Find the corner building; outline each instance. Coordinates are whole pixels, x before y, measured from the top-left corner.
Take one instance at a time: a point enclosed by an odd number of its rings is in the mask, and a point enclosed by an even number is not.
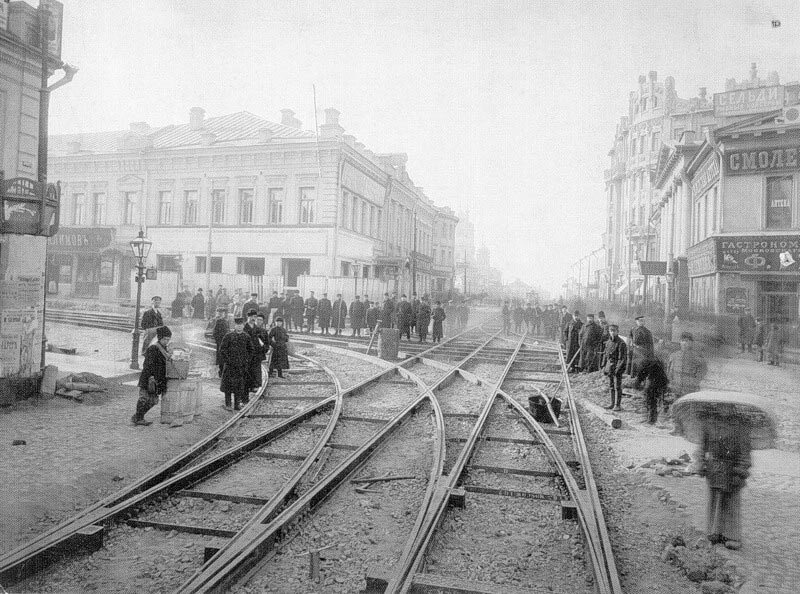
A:
[[[51,176],[62,181],[62,231],[50,241],[49,289],[67,297],[125,301],[130,298],[134,262],[126,245],[142,227],[153,244],[149,262],[169,284],[145,283],[145,296],[165,285],[165,297],[177,286],[241,288],[261,292],[294,288],[351,294],[380,288],[408,291],[413,284],[410,273],[416,263],[418,293],[450,290],[453,284],[456,215],[448,208],[437,207],[409,177],[405,153],[375,154],[341,128],[338,110],[327,109],[318,136],[303,129],[292,110],[283,110],[280,124],[243,112],[206,119],[204,109],[195,107],[186,123],[154,128],[140,121],[124,131],[53,136],[50,141]]]

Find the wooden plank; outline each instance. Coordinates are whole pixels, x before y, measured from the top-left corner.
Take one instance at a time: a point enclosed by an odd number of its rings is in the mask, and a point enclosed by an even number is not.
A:
[[[443,413],[443,417],[448,418],[477,418],[481,415],[474,413]]]
[[[262,413],[260,414],[248,414],[246,418],[259,418],[278,419],[282,419],[289,418],[295,415],[291,414],[282,414],[274,413],[276,414],[268,413]]]
[[[513,376],[510,375],[505,378],[505,380],[520,381],[534,382],[541,383],[549,383],[558,384],[561,380],[542,378],[535,377]]]
[[[329,443],[325,444],[332,449],[346,450],[351,451],[355,451],[359,450],[362,446],[350,444],[336,443]]]
[[[481,436],[476,439],[479,441],[528,445],[542,445],[542,442],[536,440],[516,438],[509,438],[498,436]],[[449,437],[445,440],[449,442],[463,443],[467,441],[467,438],[457,437]]]
[[[265,401],[315,401],[324,400],[330,396],[280,396],[268,395],[265,399]],[[257,415],[250,415],[251,417],[255,417]]]
[[[182,490],[177,493],[178,496],[204,499],[209,500],[213,500],[228,501],[236,503],[242,503],[263,506],[270,500],[264,498],[252,497],[228,494],[191,490]]]
[[[388,419],[370,418],[365,417],[349,416],[340,416],[338,420],[345,421],[360,422],[378,424],[384,424],[388,422]]]
[[[145,528],[150,527],[159,530],[166,531],[170,531],[174,530],[178,532],[211,536],[232,538],[237,532],[232,530],[216,529],[199,526],[195,526],[178,524],[172,524],[132,519],[128,519],[126,524],[132,527]]]
[[[552,471],[544,471],[507,467],[485,465],[472,464],[468,468],[503,474],[511,474],[529,476],[535,476],[552,477],[561,476],[560,473]]]
[[[468,580],[458,577],[441,575],[416,573],[412,580],[414,592],[433,594],[548,594],[557,594],[555,590],[547,589],[516,588],[505,584],[500,585],[491,583]]]
[[[553,501],[567,501],[566,497],[551,494],[518,490],[504,489],[474,485],[463,485],[464,490],[468,492],[497,495],[509,497],[538,500]]]
[[[290,454],[286,453],[274,452],[255,451],[252,455],[259,457],[270,459],[297,460],[304,460],[306,456],[299,454]]]
[[[329,381],[320,381],[303,380],[299,381],[293,381],[290,383],[270,384],[270,388],[276,385],[283,387],[289,387],[301,385],[327,385],[334,386],[333,382]],[[272,378],[275,379],[280,379],[278,378]]]

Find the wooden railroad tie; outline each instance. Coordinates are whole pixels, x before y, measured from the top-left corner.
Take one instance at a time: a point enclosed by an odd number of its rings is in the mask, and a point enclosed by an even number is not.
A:
[[[358,485],[365,485],[363,486],[357,486],[354,488],[355,492],[362,494],[369,493],[379,493],[381,492],[370,488],[376,483],[400,480],[407,480],[417,478],[411,475],[403,476],[397,476],[386,474],[386,475],[375,477],[368,477],[357,479],[351,479],[350,483]]]

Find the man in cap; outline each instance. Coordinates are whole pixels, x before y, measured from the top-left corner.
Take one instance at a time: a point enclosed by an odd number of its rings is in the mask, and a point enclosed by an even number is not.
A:
[[[361,336],[361,330],[365,324],[366,312],[366,308],[363,302],[360,301],[360,296],[356,295],[350,306],[349,312],[352,331],[352,336]]]
[[[276,369],[278,377],[283,378],[283,371],[289,369],[288,348],[289,336],[287,332],[283,327],[283,319],[279,317],[276,320],[276,325],[268,332],[268,342],[273,351],[270,361],[269,374],[271,378]]]
[[[508,336],[511,332],[511,322],[512,310],[509,303],[509,299],[505,299],[501,311],[503,326],[504,335]]]
[[[247,313],[247,321],[243,329],[245,333],[249,336],[253,347],[248,370],[248,382],[249,392],[255,392],[261,387],[262,381],[261,361],[265,359],[261,358],[264,345],[260,338],[261,331],[258,324],[259,314],[256,309],[252,308]],[[249,396],[245,395],[242,403],[246,405],[249,401]],[[262,315],[262,329],[263,327],[263,313]]]
[[[689,332],[683,332],[680,337],[680,350],[671,354],[668,359],[667,370],[672,392],[678,397],[698,390],[701,382],[707,371],[707,366],[704,359],[694,348],[694,342],[693,335]]]
[[[280,305],[280,298],[277,291],[273,291],[268,303],[269,311],[269,317],[266,321],[270,324],[273,324],[277,315],[278,309]]]
[[[153,422],[144,420],[145,414],[158,402],[159,396],[167,390],[166,363],[169,354],[166,350],[172,334],[169,328],[162,325],[156,329],[157,343],[149,346],[145,353],[145,357],[138,383],[139,393],[135,412],[130,421],[135,425],[147,426]]]
[[[337,294],[334,302],[332,306],[332,326],[335,331],[335,335],[340,335],[341,331],[344,327],[348,312],[347,305],[343,300],[341,294]]]
[[[141,354],[145,355],[146,351],[152,340],[156,335],[156,329],[164,324],[162,315],[159,310],[162,299],[160,296],[153,296],[151,299],[151,307],[143,313],[141,320],[140,327],[145,332],[142,341]]]
[[[625,370],[627,362],[627,346],[625,342],[619,335],[619,328],[615,323],[609,326],[609,339],[604,346],[605,358],[605,365],[603,369],[604,373],[609,379],[611,402],[605,407],[608,409],[621,410],[622,386],[622,376]]]
[[[413,331],[416,326],[416,322],[421,303],[418,297],[416,292],[412,292],[411,304],[413,316],[411,328]]]
[[[319,326],[322,334],[328,335],[332,312],[332,302],[327,298],[327,293],[323,293],[321,298],[318,303],[317,309]]]
[[[298,289],[290,301],[291,321],[296,331],[302,332],[304,319],[305,302]]]
[[[234,330],[225,336],[220,347],[220,358],[223,368],[220,389],[225,394],[225,408],[231,410],[231,395],[233,395],[233,410],[240,410],[242,402],[247,398],[249,390],[249,375],[248,371],[251,363],[253,348],[250,336],[244,332],[244,326],[245,320],[241,317],[235,317],[234,322]]]
[[[752,352],[752,346],[754,341],[756,325],[756,321],[753,317],[750,309],[746,308],[743,314],[739,316],[737,321],[739,332],[739,337],[741,352],[745,352],[745,346],[748,352]]]
[[[242,304],[242,317],[247,318],[249,315],[249,311],[256,310],[256,314],[259,309],[258,297],[258,293],[251,293],[249,299]]]
[[[589,373],[599,370],[599,365],[600,353],[602,349],[602,342],[603,332],[601,328],[595,321],[594,314],[587,314],[587,322],[582,328],[579,335],[580,349],[580,361],[579,365],[583,372]]]
[[[315,321],[317,314],[318,301],[315,297],[314,291],[310,291],[310,297],[305,302],[305,310],[306,320],[308,327],[307,333],[313,334]]]
[[[411,328],[413,325],[413,312],[412,305],[408,302],[405,294],[403,294],[397,310],[398,312],[398,323],[400,330],[400,335],[406,334],[407,340],[411,341]]]
[[[393,328],[394,306],[394,302],[390,298],[389,293],[384,293],[384,300],[381,315],[381,328]]]
[[[576,309],[573,314],[573,319],[568,326],[566,360],[568,368],[568,372],[574,372],[578,370],[579,365],[578,354],[580,347],[580,332],[583,326],[583,322],[580,318],[580,312]]]
[[[216,364],[219,368],[219,375],[221,378],[222,370],[222,365],[219,352],[220,351],[220,347],[225,336],[230,330],[227,315],[227,308],[223,306],[218,306],[216,312],[216,317],[213,330],[213,335],[216,345],[216,356],[215,360]]]
[[[569,326],[573,319],[572,313],[570,314],[566,305],[562,305],[560,309],[561,313],[559,319],[559,326],[561,341],[562,346],[566,347],[568,340]]]
[[[756,317],[756,325],[753,344],[755,345],[758,352],[758,361],[763,363],[764,353],[764,346],[767,335],[767,329],[761,317]]]
[[[205,315],[205,299],[202,288],[198,288],[197,292],[194,296],[191,301],[192,311],[192,317],[195,319],[204,319]]]
[[[654,355],[654,342],[652,334],[649,329],[645,326],[645,317],[642,313],[635,317],[636,326],[630,331],[631,347],[629,355],[630,365],[630,376],[637,379],[640,368],[643,363]]]

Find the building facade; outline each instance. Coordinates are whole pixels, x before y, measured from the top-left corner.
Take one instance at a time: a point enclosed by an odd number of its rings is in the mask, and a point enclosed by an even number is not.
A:
[[[45,198],[54,187],[47,185],[45,163],[39,163],[40,115],[43,69],[48,77],[64,65],[60,59],[61,18],[64,6],[53,1],[41,3],[39,10],[24,2],[0,2],[0,140],[0,310],[0,401],[5,402],[38,392],[37,380],[43,364],[44,302],[44,270],[47,232],[57,226],[57,210],[47,214]],[[43,13],[51,35],[40,36]],[[42,44],[41,39],[51,40]]]
[[[193,108],[186,123],[158,128],[139,122],[120,132],[52,136],[50,143],[51,171],[62,182],[62,231],[50,241],[49,288],[61,295],[115,301],[130,298],[133,263],[125,247],[141,228],[153,243],[149,264],[165,275],[177,273],[181,283],[191,287],[244,286],[263,292],[317,285],[306,280],[338,278],[381,279],[400,290],[410,290],[415,284],[419,293],[452,289],[456,217],[450,209],[437,207],[408,176],[406,154],[374,154],[342,129],[337,109],[328,109],[318,135],[304,130],[291,110],[283,110],[280,124],[243,112],[207,119],[202,108]]]

